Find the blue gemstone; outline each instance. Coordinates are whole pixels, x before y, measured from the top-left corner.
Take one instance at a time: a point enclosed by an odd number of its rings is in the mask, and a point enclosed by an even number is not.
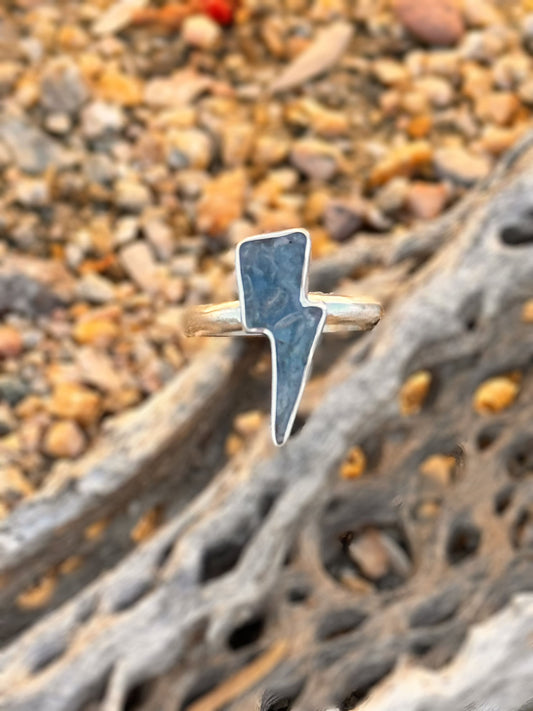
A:
[[[241,288],[241,306],[244,326],[248,330],[260,330],[270,337],[272,350],[274,394],[274,435],[277,444],[282,444],[286,438],[300,400],[313,348],[322,330],[325,317],[325,308],[320,305],[302,305],[300,299],[304,276],[308,261],[309,237],[304,233],[298,231],[269,237],[246,240],[239,245],[239,257]]]

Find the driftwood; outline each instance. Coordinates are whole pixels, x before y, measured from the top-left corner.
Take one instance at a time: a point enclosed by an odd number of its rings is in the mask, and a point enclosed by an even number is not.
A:
[[[0,709],[10,711],[150,710],[254,708],[261,699],[263,711],[324,709],[333,704],[345,710],[357,705],[406,655],[437,668],[454,657],[471,624],[500,609],[518,592],[533,588],[533,568],[527,534],[533,490],[527,475],[531,470],[533,387],[530,377],[533,332],[519,320],[523,302],[533,296],[533,168],[533,139],[528,138],[509,155],[489,182],[423,235],[362,240],[317,267],[310,286],[327,290],[339,278],[371,268],[376,272],[360,282],[362,292],[372,288],[386,298],[387,314],[377,332],[356,342],[327,377],[331,386],[298,435],[282,450],[273,455],[263,430],[249,448],[222,467],[218,460],[237,381],[247,357],[241,345],[222,344],[193,364],[173,386],[105,436],[100,446],[51,496],[20,508],[0,529],[0,562],[3,600],[9,602],[34,577],[76,552],[86,556],[87,566],[67,577],[43,617],[6,607],[2,637],[12,639],[0,653]],[[472,414],[471,399],[477,385],[490,375],[512,372],[521,374],[521,392],[516,404],[494,422]],[[126,544],[105,550],[131,526],[128,509],[168,502],[167,523],[146,543],[130,552]],[[388,552],[387,573],[376,577],[350,562],[350,545],[368,530],[377,531]],[[433,373],[433,385],[423,413],[406,419],[398,410],[398,393],[407,375],[421,368]],[[420,480],[418,466],[431,453],[455,458],[455,481],[444,488]],[[369,473],[356,481],[340,481],[336,471],[350,448],[358,444],[366,454]],[[87,526],[103,516],[111,520],[105,541],[87,543],[82,535]],[[517,688],[512,703],[519,709],[526,689]],[[157,418],[159,428],[144,431],[148,418]]]

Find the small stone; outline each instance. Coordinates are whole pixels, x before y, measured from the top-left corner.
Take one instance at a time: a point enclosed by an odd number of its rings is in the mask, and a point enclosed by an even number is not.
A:
[[[409,376],[402,386],[399,396],[400,404],[400,410],[403,415],[410,415],[417,414],[422,408],[429,393],[432,377],[429,371],[422,370],[416,372]]]
[[[5,358],[16,357],[22,352],[24,345],[22,334],[14,327],[7,325],[0,325],[0,358]]]
[[[85,382],[98,388],[106,392],[113,392],[118,390],[121,386],[123,380],[115,368],[110,357],[105,353],[92,347],[87,346],[78,350],[77,355],[77,362],[80,368],[81,377]]]
[[[76,341],[81,344],[91,344],[103,346],[108,345],[118,337],[119,329],[116,323],[109,319],[103,318],[94,318],[80,321],[76,324],[73,330],[73,336]]]
[[[0,122],[0,137],[11,152],[18,167],[25,172],[32,174],[40,174],[52,165],[57,165],[61,154],[59,145],[42,131],[23,120],[15,118],[7,118]]]
[[[493,3],[488,0],[463,0],[462,11],[467,24],[472,27],[487,27],[505,25],[505,19],[500,11],[495,7]]]
[[[213,147],[212,142],[208,134],[203,130],[196,128],[177,130],[175,129],[168,132],[166,141],[167,143],[168,160],[173,167],[186,168],[191,168],[204,170],[208,168],[211,162],[213,153]]]
[[[510,148],[521,136],[527,129],[523,126],[518,126],[510,128],[500,127],[488,125],[484,129],[479,144],[482,149],[495,156],[499,156]]]
[[[113,132],[119,132],[125,126],[125,116],[121,107],[109,102],[103,101],[93,101],[84,108],[81,113],[81,129],[84,136],[89,139],[94,139],[99,138]]]
[[[241,218],[244,208],[244,203],[247,186],[247,180],[245,172],[241,169],[221,173],[206,184],[203,194],[197,204],[196,211],[196,224],[199,231],[215,237],[225,234],[232,223]]]
[[[140,227],[139,218],[135,216],[125,216],[118,219],[116,225],[113,235],[113,244],[116,246],[120,246],[132,241],[138,236]]]
[[[488,31],[477,31],[468,33],[461,45],[460,50],[461,55],[464,59],[471,60],[482,63],[492,64],[496,59],[506,48],[506,42],[503,36],[499,32],[497,28],[496,31],[486,30]]]
[[[519,85],[527,80],[531,72],[531,60],[528,56],[521,52],[512,52],[504,55],[495,62],[492,71],[494,84],[498,89],[507,90],[515,90]]]
[[[340,469],[340,476],[344,479],[352,479],[359,478],[365,471],[367,462],[365,454],[361,447],[357,446],[350,449],[348,454]]]
[[[221,37],[221,30],[219,25],[206,15],[202,14],[187,16],[182,24],[181,35],[185,43],[191,46],[206,50],[213,49],[218,43]]]
[[[409,182],[406,178],[398,177],[390,180],[377,191],[374,197],[374,201],[378,209],[387,215],[395,213],[402,209],[405,203],[410,186]]]
[[[270,88],[272,93],[276,93],[286,91],[302,84],[314,77],[325,72],[333,67],[344,53],[353,35],[353,27],[351,23],[344,21],[338,21],[332,23],[318,34],[315,40],[303,51],[298,55],[272,84]]]
[[[101,400],[99,395],[92,390],[80,384],[65,382],[57,385],[54,390],[48,406],[49,412],[57,417],[76,421],[81,424],[86,426],[94,424],[99,420],[101,413]]]
[[[449,456],[436,454],[425,459],[420,466],[419,470],[421,474],[430,478],[442,486],[446,486],[450,485],[453,479],[457,465],[457,461],[454,456]]]
[[[516,380],[508,376],[498,376],[487,380],[480,385],[475,392],[473,405],[476,412],[486,415],[497,413],[510,407],[514,402],[519,392],[519,385]]]
[[[136,241],[127,245],[120,250],[119,257],[120,262],[124,269],[138,286],[142,289],[152,293],[159,290],[160,284],[160,280],[158,276],[158,269],[151,250],[145,242],[141,241]]]
[[[307,138],[296,141],[290,155],[291,163],[302,173],[307,177],[314,180],[327,181],[331,180],[338,171],[340,166],[340,153],[335,147],[328,143],[316,139]]]
[[[454,101],[455,93],[453,88],[448,80],[444,78],[435,76],[427,76],[417,80],[414,86],[416,90],[422,92],[432,106],[439,108],[443,108],[448,106]]]
[[[378,580],[386,575],[389,569],[389,557],[387,549],[383,543],[381,531],[370,529],[357,537],[349,546],[349,554],[351,558],[360,569],[363,575],[371,580]]]
[[[372,65],[372,72],[379,81],[386,86],[399,86],[406,84],[409,78],[409,72],[407,68],[404,64],[388,58],[379,58],[374,61]]]
[[[20,379],[14,376],[2,375],[0,378],[0,401],[3,400],[8,403],[11,407],[15,407],[19,403],[28,395],[29,389],[27,385]]]
[[[18,467],[14,466],[0,467],[0,498],[8,498],[11,493],[19,496],[26,497],[33,493],[33,487]]]
[[[266,167],[275,165],[284,161],[288,154],[290,149],[290,144],[288,138],[282,133],[270,135],[264,134],[257,136],[253,153],[252,158],[255,164]]]
[[[530,299],[524,303],[522,310],[521,316],[521,320],[525,323],[529,324],[533,324],[533,299]]]
[[[174,107],[191,106],[195,98],[211,87],[212,79],[206,75],[201,74],[190,68],[175,71],[170,77],[157,77],[148,81],[145,86],[144,103],[152,107]]]
[[[438,183],[413,182],[409,187],[406,197],[406,204],[409,209],[416,219],[432,219],[440,215],[446,204],[448,197],[448,191],[445,185]]]
[[[128,26],[137,12],[148,4],[148,0],[120,0],[109,5],[105,11],[97,14],[97,18],[92,28],[93,33],[98,36],[102,36],[114,34],[120,31]]]
[[[125,178],[118,181],[115,186],[116,192],[116,204],[122,209],[134,212],[139,212],[152,203],[152,196],[149,188],[144,185],[133,178]]]
[[[162,508],[156,506],[144,513],[134,526],[130,533],[131,540],[136,543],[140,543],[150,538],[161,524],[163,520],[163,513]]]
[[[52,60],[45,67],[41,79],[41,104],[49,112],[62,112],[68,115],[76,115],[79,110],[88,97],[88,91],[83,78],[76,64],[71,58],[64,56]]]
[[[458,147],[452,147],[438,149],[435,154],[434,164],[438,175],[444,178],[449,179],[458,184],[468,187],[485,178],[490,171],[491,163],[489,159],[483,156],[475,154],[465,149]]]
[[[363,199],[354,198],[349,201],[330,201],[324,213],[324,226],[331,238],[336,241],[344,241],[356,233],[362,226],[365,219],[366,208]]]
[[[223,126],[222,137],[222,158],[225,165],[229,167],[236,167],[244,165],[248,160],[252,152],[255,135],[253,124],[242,122],[229,122]]]
[[[376,165],[371,172],[369,179],[370,187],[375,187],[383,185],[390,180],[398,176],[404,176],[408,177],[429,166],[433,157],[433,152],[430,145],[424,141],[416,141],[392,150],[389,154]]]
[[[77,293],[80,298],[96,304],[101,303],[106,303],[114,299],[115,295],[115,289],[113,283],[99,274],[95,273],[87,273],[82,276],[76,287]]]
[[[175,244],[171,228],[160,218],[155,217],[146,219],[143,223],[143,231],[147,239],[153,247],[158,257],[163,261],[170,259],[174,250]]]
[[[0,402],[0,437],[4,437],[14,431],[17,423],[14,417],[10,407],[5,403]]]
[[[54,422],[45,433],[43,444],[43,449],[44,453],[53,458],[61,458],[72,459],[81,455],[85,449],[87,444],[85,436],[77,424],[72,420]]]
[[[235,419],[234,425],[237,433],[244,437],[249,437],[256,433],[264,422],[264,415],[258,410],[252,410],[239,414]]]
[[[286,108],[286,119],[289,123],[312,128],[316,133],[326,137],[332,137],[346,135],[350,126],[348,117],[346,113],[329,109],[310,97],[305,97],[290,103]]]
[[[430,3],[423,4],[418,0],[393,0],[393,7],[396,17],[401,24],[419,40],[429,45],[446,46],[454,45],[462,38],[464,31],[464,23],[457,3],[453,0],[434,0]]]
[[[510,92],[505,92],[493,92],[486,94],[480,96],[476,103],[475,111],[478,118],[482,121],[490,121],[501,126],[507,126],[512,122],[518,112],[520,107],[520,103],[516,95]]]
[[[49,132],[60,136],[68,133],[72,126],[71,120],[68,114],[64,113],[58,113],[54,112],[47,115],[45,119],[45,127]]]
[[[128,107],[132,107],[141,103],[143,98],[143,88],[140,80],[135,77],[124,74],[115,69],[110,68],[103,72],[99,79],[96,87],[96,91],[102,100]]]
[[[26,207],[35,208],[44,207],[50,203],[50,194],[48,182],[44,179],[36,178],[22,178],[15,184],[15,193],[17,201],[22,205]]]

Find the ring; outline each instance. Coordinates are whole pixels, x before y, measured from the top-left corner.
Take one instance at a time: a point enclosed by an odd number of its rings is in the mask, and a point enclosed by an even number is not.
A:
[[[270,341],[272,356],[272,386],[271,425],[274,444],[281,447],[288,439],[309,373],[313,355],[322,332],[343,330],[370,331],[381,319],[383,311],[381,304],[334,295],[307,292],[311,242],[308,232],[302,229],[257,235],[238,243],[236,250],[236,272],[239,300],[215,305],[202,305],[189,308],[184,315],[184,332],[188,336],[266,335]]]

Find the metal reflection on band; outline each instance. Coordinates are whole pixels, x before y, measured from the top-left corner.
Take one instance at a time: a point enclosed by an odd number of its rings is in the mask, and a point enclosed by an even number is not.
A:
[[[364,331],[371,330],[381,319],[384,310],[379,303],[335,295],[312,292],[307,295],[310,302],[322,303],[326,306],[325,332],[349,331]],[[216,336],[259,335],[244,330],[241,317],[241,309],[239,300],[218,304],[201,305],[189,308],[184,315],[184,331],[187,336]]]

